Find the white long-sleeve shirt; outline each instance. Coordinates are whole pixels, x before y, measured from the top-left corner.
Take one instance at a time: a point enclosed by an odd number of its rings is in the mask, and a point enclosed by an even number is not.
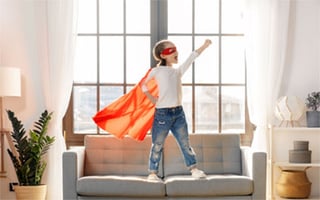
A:
[[[148,91],[146,83],[153,78],[156,80],[159,92],[159,96],[155,106],[157,108],[169,108],[178,106],[182,105],[182,88],[181,77],[187,70],[199,54],[195,51],[190,54],[190,55],[183,64],[176,68],[165,66],[159,66],[152,69],[141,88],[144,92]]]

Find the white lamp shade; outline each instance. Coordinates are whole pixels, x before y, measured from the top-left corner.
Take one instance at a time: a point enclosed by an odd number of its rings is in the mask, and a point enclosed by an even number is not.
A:
[[[0,97],[4,97],[9,96],[7,97],[13,96],[17,96],[15,97],[21,96],[21,77],[20,70],[19,68],[9,67],[0,67]]]

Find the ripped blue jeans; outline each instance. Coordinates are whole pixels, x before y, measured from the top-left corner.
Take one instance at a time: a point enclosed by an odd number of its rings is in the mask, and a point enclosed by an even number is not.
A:
[[[196,166],[196,157],[194,152],[189,143],[189,136],[187,124],[182,106],[179,106],[174,108],[164,108],[156,109],[154,116],[154,120],[152,128],[152,146],[150,151],[149,164],[149,172],[158,173],[159,163],[161,159],[163,147],[165,140],[168,135],[169,131],[171,131],[175,138],[180,148],[183,155],[186,166],[190,169]]]

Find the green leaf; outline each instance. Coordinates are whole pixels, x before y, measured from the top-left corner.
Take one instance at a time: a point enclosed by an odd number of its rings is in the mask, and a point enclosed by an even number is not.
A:
[[[34,123],[34,128],[29,131],[29,135],[27,135],[23,124],[17,118],[13,111],[7,110],[8,117],[11,123],[13,131],[11,133],[11,138],[14,144],[15,149],[18,154],[18,159],[10,149],[7,150],[16,172],[20,185],[37,185],[41,184],[41,180],[47,164],[43,160],[43,156],[48,152],[49,148],[54,142],[55,138],[47,135],[48,126],[51,119],[53,113],[46,110],[40,115],[39,120]]]

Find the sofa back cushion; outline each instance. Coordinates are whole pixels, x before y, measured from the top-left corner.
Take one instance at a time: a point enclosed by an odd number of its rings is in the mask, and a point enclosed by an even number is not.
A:
[[[148,175],[148,171],[149,153],[151,145],[151,140],[150,136],[147,136],[144,141],[137,141],[131,138],[127,137],[123,139],[118,139],[113,136],[109,135],[86,135],[84,140],[85,144],[85,175],[135,175],[139,176]],[[162,164],[159,172],[162,176]]]
[[[241,159],[240,140],[240,136],[237,134],[190,134],[190,142],[191,146],[195,152],[198,163],[197,164],[198,168],[204,170],[208,174],[241,174]],[[164,147],[164,172],[165,176],[172,175],[186,174],[190,174],[190,171],[186,167],[183,156],[174,138],[171,133],[166,140]]]

